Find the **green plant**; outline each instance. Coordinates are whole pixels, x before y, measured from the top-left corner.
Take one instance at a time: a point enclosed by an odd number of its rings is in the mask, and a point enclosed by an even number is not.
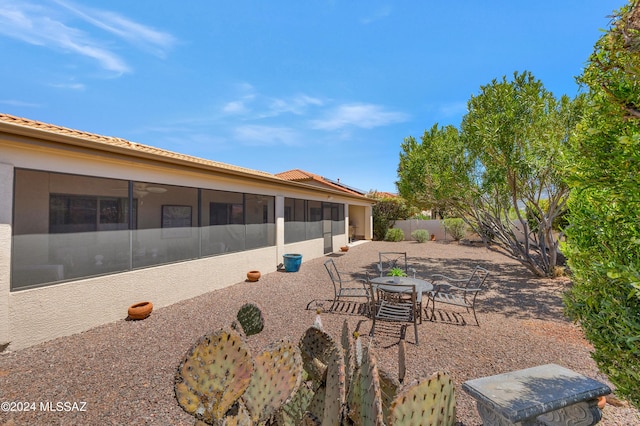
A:
[[[443,226],[446,232],[450,234],[455,241],[458,241],[465,237],[466,233],[467,226],[463,219],[459,218],[447,218],[442,221]]]
[[[630,2],[614,14],[610,28],[598,41],[579,81],[589,88],[589,103],[576,138],[572,140],[570,177],[569,225],[566,229],[567,243],[564,248],[572,278],[572,285],[565,298],[567,312],[581,327],[594,348],[592,355],[599,368],[615,386],[617,395],[625,396],[635,407],[640,407],[640,224],[638,213],[640,209],[640,174],[640,87],[638,83],[640,68],[638,17],[640,10],[636,1]]]
[[[411,235],[414,239],[420,243],[424,243],[430,239],[430,235],[429,231],[423,229],[419,229],[412,232]]]
[[[407,273],[402,269],[397,267],[393,267],[395,268],[392,268],[388,271],[387,276],[391,276],[406,277],[407,275]]]
[[[392,228],[396,220],[406,219],[409,215],[409,211],[403,199],[401,198],[398,197],[394,198],[383,198],[378,200],[372,209],[374,240],[384,240],[388,229]]]
[[[392,228],[387,230],[386,234],[384,239],[387,241],[397,242],[405,240],[404,239],[404,233],[402,229],[396,228]]]

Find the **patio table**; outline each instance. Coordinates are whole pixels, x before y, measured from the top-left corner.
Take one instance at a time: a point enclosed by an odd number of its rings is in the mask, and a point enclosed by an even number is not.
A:
[[[426,281],[421,279],[408,277],[401,277],[383,276],[381,277],[375,277],[370,280],[372,284],[376,287],[382,287],[385,291],[389,291],[394,292],[394,287],[396,284],[407,285],[414,285],[416,289],[416,293],[420,294],[434,290],[433,289],[433,285]],[[399,278],[398,282],[394,282],[394,278]],[[407,291],[403,289],[397,292],[402,292]],[[396,289],[399,287],[395,287]]]

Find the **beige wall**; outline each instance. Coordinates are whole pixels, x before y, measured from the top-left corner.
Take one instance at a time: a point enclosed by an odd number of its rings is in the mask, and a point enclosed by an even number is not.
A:
[[[248,270],[275,271],[275,246],[245,252],[165,265],[140,270],[9,293],[9,327],[11,331],[11,343],[8,349],[15,350],[54,338],[80,332],[105,323],[121,320],[127,317],[127,308],[132,304],[142,301],[151,301],[156,309],[240,282],[245,281]]]
[[[0,163],[0,266],[0,348],[11,340],[10,335],[11,328],[9,322],[10,271],[11,263],[11,231],[13,182],[13,168],[9,165]]]

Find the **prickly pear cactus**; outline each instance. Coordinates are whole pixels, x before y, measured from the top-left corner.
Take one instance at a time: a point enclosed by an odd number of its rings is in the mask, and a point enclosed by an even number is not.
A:
[[[345,399],[346,388],[345,379],[345,373],[344,354],[341,347],[335,344],[328,361],[327,376],[326,374],[324,409],[322,420],[322,425],[332,425],[336,426],[340,425]]]
[[[264,328],[264,318],[261,310],[255,303],[245,303],[239,310],[237,314],[237,319],[240,324],[245,335],[249,336],[260,333]]]
[[[326,387],[325,383],[321,383],[319,387],[315,391],[313,397],[310,402],[307,408],[307,411],[312,414],[315,418],[322,419],[324,418],[324,412],[326,396]]]
[[[331,358],[331,352],[336,345],[334,339],[327,333],[315,327],[309,327],[306,331],[299,343],[305,370],[309,375],[311,380],[318,382],[322,382],[326,373],[327,364]]]
[[[396,378],[386,371],[380,368],[378,370],[379,375],[379,379],[381,391],[382,405],[384,419],[387,419],[390,412],[390,408],[391,404],[397,395],[399,389],[401,385],[400,382]]]
[[[276,414],[276,421],[279,426],[297,426],[302,424],[304,415],[308,408],[315,394],[315,392],[310,382],[303,382],[290,400],[286,402]]]
[[[382,406],[382,401],[378,370],[375,358],[369,349],[363,350],[363,363],[354,376],[351,389],[349,396],[349,418],[357,425],[384,425]]]
[[[223,426],[252,426],[254,425],[248,412],[245,406],[239,401],[226,413],[226,414],[223,420],[217,423]]]
[[[345,319],[343,323],[341,339],[341,342],[344,355],[345,375],[345,385],[346,389],[349,389],[355,367],[355,350],[354,339],[352,333],[350,332],[347,320]]]
[[[309,412],[305,412],[301,424],[301,426],[321,426],[322,424],[319,419]]]
[[[252,421],[256,423],[267,421],[290,397],[300,384],[302,373],[302,360],[298,346],[286,339],[271,345],[263,352],[254,359],[254,370],[251,381],[242,398],[251,416]]]
[[[210,424],[215,424],[223,419],[228,410],[234,405],[249,385],[254,367],[251,357],[238,334],[229,330],[223,329],[208,335],[201,337],[188,352],[178,368],[175,378],[175,394],[178,401],[185,411],[193,415],[198,419]]]
[[[401,391],[392,402],[388,419],[390,425],[454,425],[456,419],[454,383],[447,373],[438,372],[429,377],[416,382]]]

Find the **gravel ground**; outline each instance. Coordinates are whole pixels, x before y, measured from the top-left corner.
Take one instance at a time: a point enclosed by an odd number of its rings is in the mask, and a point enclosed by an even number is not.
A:
[[[63,424],[67,425],[128,424],[193,425],[195,421],[179,407],[173,395],[174,374],[181,359],[198,337],[231,323],[238,308],[247,301],[255,302],[264,309],[266,327],[262,333],[249,338],[248,342],[254,354],[269,343],[286,336],[296,341],[315,320],[315,309],[305,310],[307,302],[327,307],[334,292],[323,266],[324,257],[303,263],[298,273],[273,272],[265,275],[256,283],[244,282],[160,309],[155,309],[150,317],[142,321],[120,321],[14,352],[0,354],[0,401],[35,402],[35,412],[0,412],[0,424],[19,425]],[[467,312],[447,308],[437,309],[438,318],[419,325],[419,345],[415,346],[412,332],[407,333],[407,382],[435,371],[449,371],[456,385],[458,421],[465,426],[481,424],[474,402],[460,387],[467,380],[550,363],[556,363],[612,386],[598,370],[590,355],[592,348],[579,329],[563,317],[562,293],[569,284],[569,279],[550,280],[533,278],[520,264],[484,247],[438,241],[421,244],[413,242],[390,243],[372,242],[355,245],[348,252],[331,255],[341,269],[357,272],[373,269],[379,251],[407,251],[410,262],[423,278],[435,273],[462,274],[477,264],[491,270],[487,289],[478,300],[479,328]],[[391,373],[397,373],[398,326],[377,329],[373,344],[379,365]],[[347,304],[337,312],[322,314],[323,326],[334,336],[339,336],[343,321],[367,336],[371,323]],[[601,425],[639,425],[640,417],[638,410],[607,404]],[[41,406],[50,403],[56,408],[58,402],[69,402],[61,411],[43,411]]]

